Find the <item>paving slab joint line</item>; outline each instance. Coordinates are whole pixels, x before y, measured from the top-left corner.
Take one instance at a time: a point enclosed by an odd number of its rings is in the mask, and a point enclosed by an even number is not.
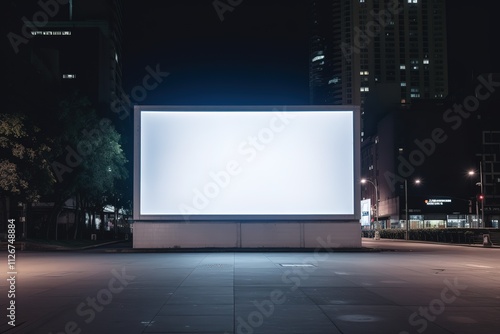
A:
[[[202,252],[215,253],[219,252],[222,253],[237,253],[270,252],[292,253],[301,252],[305,253],[309,252],[312,253],[320,251],[320,252],[343,253],[355,253],[378,252],[384,251],[377,248],[364,247],[360,248],[344,248],[323,250],[315,248],[278,248],[266,247],[264,248],[134,248],[112,249],[106,249],[105,252],[116,253],[120,252],[125,253],[198,253]]]

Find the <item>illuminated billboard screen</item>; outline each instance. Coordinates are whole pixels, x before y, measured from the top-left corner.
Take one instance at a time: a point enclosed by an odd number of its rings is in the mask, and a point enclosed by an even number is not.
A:
[[[362,226],[366,227],[371,225],[371,199],[366,199],[361,201],[361,217],[360,221],[361,225]]]
[[[359,127],[358,111],[353,107],[261,107],[165,107],[137,106],[135,112],[134,214],[136,220],[158,219],[162,220],[263,219],[359,219],[358,177]]]

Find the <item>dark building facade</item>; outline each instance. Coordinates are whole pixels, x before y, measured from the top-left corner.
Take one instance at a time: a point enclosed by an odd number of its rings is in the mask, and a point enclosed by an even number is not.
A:
[[[359,79],[356,73],[358,69],[356,53],[349,58],[344,56],[341,48],[342,44],[351,44],[354,25],[352,12],[354,7],[351,1],[337,1],[315,0],[311,2],[311,29],[309,66],[310,82],[310,103],[314,105],[360,105],[360,96],[355,88],[356,84],[352,82]]]
[[[362,197],[371,199],[374,214],[377,206],[379,218],[384,228],[405,227],[407,213],[411,228],[491,227],[498,227],[498,184],[500,180],[498,172],[499,135],[493,111],[498,104],[493,97],[481,102],[477,112],[458,120],[456,106],[468,103],[478,84],[492,80],[477,78],[460,93],[449,94],[448,82],[447,20],[444,0],[381,1],[377,0],[343,1],[312,1],[312,27],[310,63],[310,104],[356,104],[361,106],[362,122],[361,175],[373,182],[362,185]],[[481,164],[484,212],[478,197],[482,190],[477,186]],[[476,171],[475,177],[466,175],[471,168]],[[484,221],[480,219],[482,212],[485,216]],[[413,183],[420,178],[421,184]]]
[[[375,180],[378,186],[379,210],[379,219],[383,227],[388,228],[405,227],[406,203],[411,228],[499,227],[500,213],[499,187],[500,181],[500,134],[498,128],[500,119],[496,112],[500,105],[498,96],[493,93],[482,102],[475,92],[485,93],[489,82],[500,82],[498,75],[492,74],[480,75],[469,91],[445,100],[421,100],[403,108],[391,110],[378,122],[373,140],[362,142],[362,176]],[[362,188],[364,198],[375,198],[374,187],[365,184]],[[405,179],[407,187],[405,192]]]
[[[116,111],[129,107],[123,99],[122,78],[122,2],[118,0],[70,0],[66,1],[9,1],[5,4],[4,33],[5,37],[2,52],[4,61],[2,65],[4,100],[7,113],[24,113],[43,129],[41,136],[50,136],[50,131],[58,132],[54,126],[57,122],[60,101],[64,100],[67,96],[76,92],[83,97],[87,97],[97,111],[100,118],[115,119]],[[47,220],[54,205],[53,198],[42,198],[38,203],[30,203],[29,228],[32,234],[37,228],[37,224]],[[74,223],[75,199],[68,199],[63,205],[57,221],[60,231],[68,230],[68,224]],[[25,203],[19,216],[25,216]]]
[[[101,113],[109,112],[112,106],[124,104],[120,99],[122,88],[122,46],[122,4],[120,0],[70,0],[65,5],[55,1],[49,5],[42,6],[40,2],[19,4],[15,1],[11,5],[11,29],[8,35],[11,49],[8,53],[13,72],[22,67],[31,80],[35,82],[38,90],[61,97],[77,89],[81,95],[87,96]],[[13,88],[21,91],[23,83],[17,82],[15,73],[10,73],[6,76],[12,81]],[[29,80],[21,75],[17,76],[18,81]]]

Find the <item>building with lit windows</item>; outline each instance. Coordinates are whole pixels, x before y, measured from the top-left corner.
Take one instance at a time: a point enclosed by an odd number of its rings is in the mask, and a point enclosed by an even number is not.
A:
[[[310,104],[362,104],[377,85],[396,84],[400,87],[398,102],[408,105],[413,99],[445,98],[448,93],[447,46],[445,0],[410,0],[390,2],[383,0],[361,0],[357,1],[341,0],[312,0],[310,67]]]
[[[6,110],[25,113],[48,131],[52,128],[51,121],[57,117],[59,103],[72,93],[78,92],[80,96],[88,98],[101,118],[117,119],[114,110],[128,108],[122,88],[122,0],[70,0],[66,1],[7,1],[5,10],[8,14],[4,21],[6,29],[4,43],[8,46],[4,49],[3,80]],[[29,228],[32,232],[37,229],[37,224],[47,220],[54,201],[50,196],[37,203],[32,203]],[[59,230],[66,231],[69,224],[74,222],[75,199],[69,199],[64,205],[58,219]],[[121,128],[125,127],[125,122],[117,123]]]
[[[311,2],[311,12],[312,16],[311,23],[310,56],[309,63],[310,87],[310,104],[315,105],[360,105],[360,91],[354,88],[359,84],[359,62],[353,61],[342,53],[341,45],[348,44],[352,41],[353,27],[352,5],[350,1],[328,1],[320,0]],[[352,58],[358,59],[358,55],[353,53]]]
[[[441,110],[440,101],[448,96],[447,38],[445,0],[399,0],[394,1],[378,0],[312,0],[311,5],[310,81],[310,104],[353,104],[361,106],[362,121],[361,174],[378,185],[378,196],[375,196],[375,188],[368,184],[363,187],[362,197],[371,199],[372,205],[379,198],[379,212],[386,227],[398,226],[404,204],[404,195],[399,184],[394,187],[388,187],[383,175],[385,171],[397,172],[398,157],[405,152],[399,152],[399,148],[407,149],[411,138],[407,129],[417,117],[413,111],[411,115],[402,115],[414,110],[422,110],[421,106],[413,108],[412,103],[422,100],[431,101],[431,110]],[[403,138],[407,145],[402,145]]]
[[[499,228],[500,214],[500,134],[498,130],[500,98],[494,95],[482,104],[466,119],[451,118],[446,117],[456,108],[472,97],[477,85],[489,81],[500,82],[500,77],[496,74],[484,74],[464,93],[453,98],[427,100],[421,99],[414,102],[403,111],[392,108],[376,125],[376,135],[372,141],[365,140],[362,146],[362,176],[377,183],[378,197],[378,216],[380,224],[383,228],[404,228],[407,203],[410,228]],[[362,186],[362,198],[375,200],[375,188],[368,183]],[[407,191],[405,195],[404,180],[407,179]],[[418,179],[420,184],[414,183]]]

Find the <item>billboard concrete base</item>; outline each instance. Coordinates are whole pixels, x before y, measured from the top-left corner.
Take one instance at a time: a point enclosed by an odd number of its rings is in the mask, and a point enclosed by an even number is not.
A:
[[[133,226],[133,248],[140,248],[319,248],[361,248],[361,234],[359,221],[291,222],[200,222],[186,223],[164,222],[149,222],[136,221]]]

